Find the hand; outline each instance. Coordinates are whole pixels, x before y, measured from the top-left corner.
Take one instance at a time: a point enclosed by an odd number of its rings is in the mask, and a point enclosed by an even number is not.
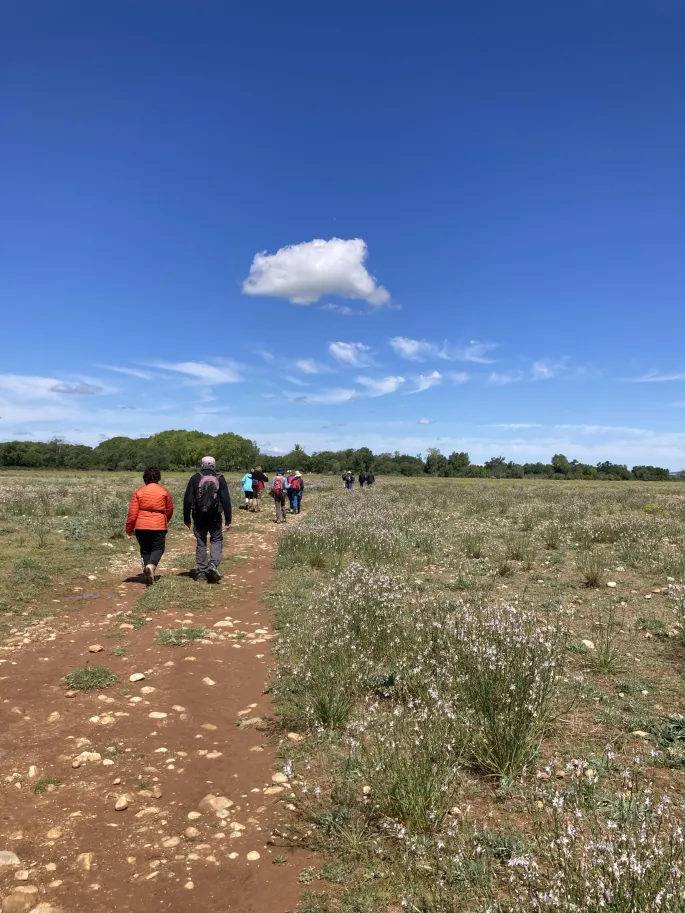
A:
[[[128,539],[131,540],[133,538],[132,534],[127,533],[127,535],[126,533]]]
[[[225,528],[226,530],[230,530],[232,525],[230,522],[225,524]]]
[[[191,529],[191,524],[189,523],[184,523],[185,527],[189,530]]]

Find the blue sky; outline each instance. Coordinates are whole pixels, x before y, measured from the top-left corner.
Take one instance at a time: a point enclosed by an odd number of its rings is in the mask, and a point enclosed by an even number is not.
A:
[[[685,265],[685,7],[676,0],[464,3],[228,4],[221,2],[35,2],[6,5],[2,15],[0,287],[0,439],[46,439],[54,435],[92,444],[114,434],[146,435],[168,428],[237,431],[276,453],[299,443],[311,450],[367,445],[377,450],[467,449],[475,462],[500,453],[516,461],[547,459],[556,451],[591,462],[603,459],[685,468]]]

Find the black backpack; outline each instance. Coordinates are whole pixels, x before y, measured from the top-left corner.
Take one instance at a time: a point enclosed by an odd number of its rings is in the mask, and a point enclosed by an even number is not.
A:
[[[195,513],[201,517],[216,518],[220,513],[220,499],[219,495],[220,487],[220,477],[214,472],[210,470],[203,470],[195,491]]]

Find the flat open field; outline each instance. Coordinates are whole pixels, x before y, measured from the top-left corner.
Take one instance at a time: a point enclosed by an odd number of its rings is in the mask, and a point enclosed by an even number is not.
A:
[[[685,850],[679,826],[685,794],[685,653],[681,626],[685,613],[685,486],[673,484],[380,479],[372,491],[344,492],[338,479],[307,479],[303,515],[282,531],[271,522],[270,499],[260,516],[235,510],[235,529],[227,538],[223,583],[213,588],[192,583],[193,539],[175,516],[158,585],[143,589],[135,546],[122,536],[126,508],[138,474],[0,473],[0,854],[0,890],[5,910],[111,911],[185,910],[326,913],[501,911],[685,911]],[[179,508],[186,476],[165,478]],[[218,811],[200,802],[208,794],[220,797]]]

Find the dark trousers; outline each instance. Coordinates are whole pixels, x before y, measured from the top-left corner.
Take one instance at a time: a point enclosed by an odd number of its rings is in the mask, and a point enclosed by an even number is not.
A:
[[[159,563],[165,550],[166,530],[135,530],[136,538],[139,544],[141,557],[143,565],[151,564],[156,567]]]
[[[195,516],[193,529],[196,540],[196,566],[198,574],[205,576],[210,567],[218,568],[222,559],[223,529],[223,521],[221,516],[211,519],[199,518]],[[207,554],[207,541],[208,537],[210,554]]]

